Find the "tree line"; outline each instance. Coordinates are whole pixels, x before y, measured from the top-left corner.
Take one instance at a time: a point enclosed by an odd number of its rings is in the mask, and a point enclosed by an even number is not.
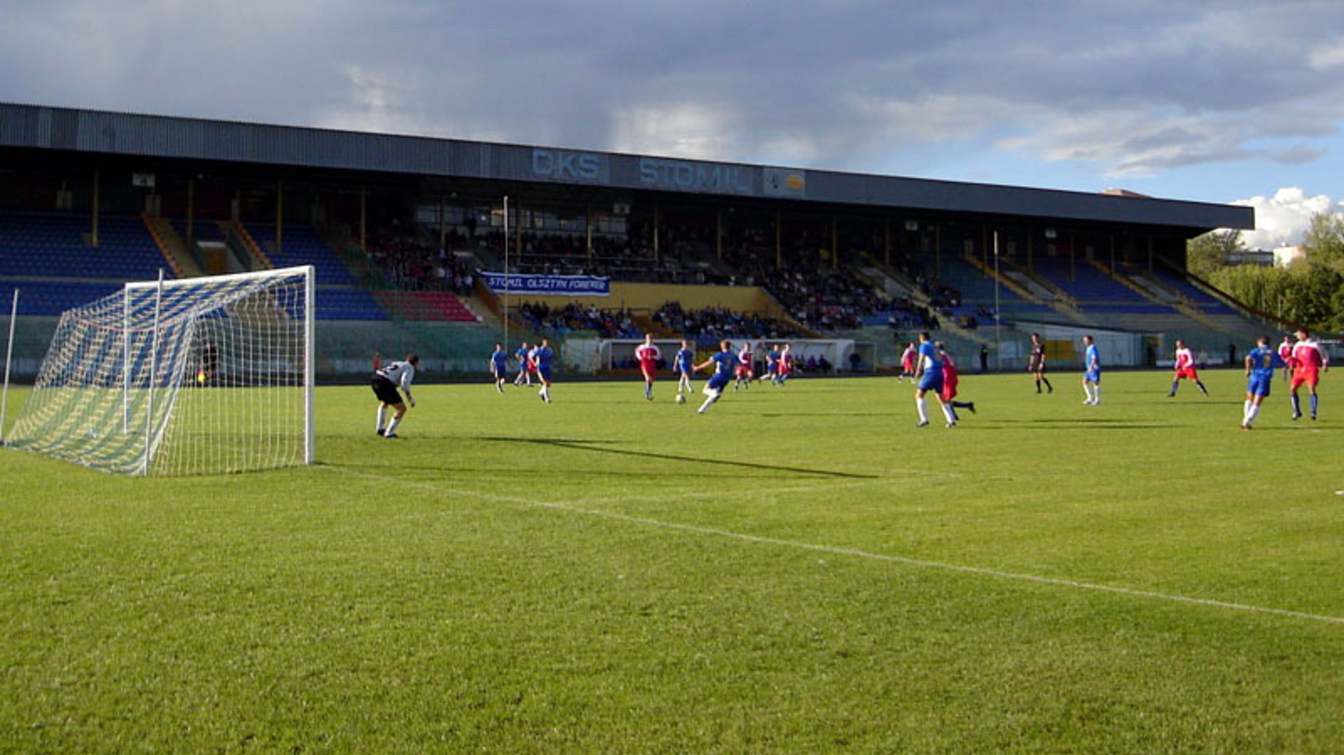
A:
[[[1344,331],[1344,215],[1321,213],[1313,217],[1301,245],[1304,258],[1287,267],[1227,264],[1230,256],[1248,250],[1237,230],[1217,230],[1192,239],[1187,244],[1187,268],[1191,272],[1245,303],[1280,319],[1306,326],[1314,332],[1337,335]]]

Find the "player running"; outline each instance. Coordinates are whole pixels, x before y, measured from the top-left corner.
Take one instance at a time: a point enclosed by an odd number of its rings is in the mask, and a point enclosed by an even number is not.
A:
[[[954,424],[959,421],[959,416],[955,410],[959,408],[967,408],[972,414],[976,413],[974,402],[959,402],[954,400],[958,393],[959,376],[956,364],[951,355],[946,352],[944,342],[935,342],[935,346],[942,361],[943,381],[943,387],[940,393],[940,398],[944,405],[950,408]]]
[[[1243,417],[1241,428],[1248,431],[1252,429],[1252,425],[1260,410],[1263,400],[1269,396],[1276,369],[1282,368],[1286,364],[1276,351],[1269,346],[1269,338],[1261,336],[1257,341],[1256,347],[1249,352],[1244,360],[1245,374],[1248,379],[1246,397],[1243,407]]]
[[[1284,364],[1283,369],[1283,378],[1284,382],[1289,382],[1291,378],[1292,367],[1291,363],[1292,359],[1292,353],[1294,342],[1291,335],[1285,334],[1281,343],[1278,347],[1278,354]]]
[[[380,403],[377,412],[376,434],[388,439],[397,439],[396,430],[408,409],[397,390],[399,386],[411,408],[416,404],[410,388],[420,359],[416,353],[408,353],[404,361],[393,361],[384,365],[374,372],[371,383],[373,391]],[[388,407],[394,408],[394,416],[384,429],[385,414]]]
[[[532,371],[531,367],[530,356],[532,352],[526,341],[522,341],[519,349],[515,351],[514,356],[518,363],[519,367],[519,371],[514,381],[515,386],[531,385],[531,379],[530,375]]]
[[[908,342],[904,350],[901,355],[901,371],[898,377],[898,382],[903,381],[907,377],[914,382],[915,374],[915,367],[918,354],[916,346],[913,342]]]
[[[915,400],[918,416],[917,428],[927,427],[929,423],[924,400],[927,392],[932,391],[938,401],[946,419],[948,428],[955,427],[956,419],[950,407],[942,403],[941,394],[943,387],[943,373],[942,364],[938,356],[938,350],[932,342],[928,332],[921,332],[919,336],[919,345],[918,349],[919,361],[916,368],[919,372]]]
[[[1053,388],[1046,376],[1046,352],[1044,344],[1038,333],[1031,333],[1031,349],[1027,368],[1034,378],[1036,393],[1042,393],[1041,387],[1043,382],[1049,393],[1053,393]]]
[[[1320,373],[1328,370],[1329,359],[1325,352],[1305,328],[1299,327],[1296,332],[1297,342],[1293,347],[1291,354],[1291,363],[1293,367],[1293,374],[1290,386],[1293,411],[1292,419],[1296,420],[1302,417],[1301,404],[1299,394],[1300,387],[1305,384],[1309,391],[1309,404],[1311,420],[1316,421],[1318,412],[1318,398],[1317,389]]]
[[[538,394],[540,399],[547,404],[551,403],[549,389],[552,383],[551,378],[551,362],[555,354],[549,344],[549,339],[543,338],[538,346],[533,349],[530,355],[531,361],[538,376],[541,387]]]
[[[645,384],[644,393],[646,400],[653,401],[653,384],[656,377],[657,361],[661,355],[660,351],[653,341],[652,333],[646,333],[644,342],[635,349],[635,356],[638,362]]]
[[[753,355],[750,342],[748,341],[743,346],[737,357],[738,361],[735,374],[736,380],[733,387],[735,391],[740,387],[750,388],[750,383],[754,376],[753,359]]]
[[[1176,396],[1180,380],[1187,379],[1192,380],[1204,396],[1208,396],[1207,389],[1198,376],[1195,359],[1191,351],[1182,339],[1177,339],[1175,345],[1174,374],[1168,398]]]
[[[714,365],[714,371],[703,390],[706,399],[698,409],[696,414],[702,414],[721,397],[739,364],[738,358],[732,352],[732,345],[730,341],[725,340],[720,342],[720,351],[705,361],[693,367],[696,372]]]
[[[778,366],[780,351],[778,345],[770,347],[766,354],[766,374],[763,378],[768,378],[772,385],[778,385]]]
[[[1083,403],[1087,405],[1096,406],[1100,404],[1100,398],[1101,366],[1098,349],[1092,335],[1083,335],[1083,342],[1086,346],[1084,359],[1085,371],[1082,382],[1087,397]]]
[[[791,352],[791,345],[786,343],[781,348],[777,366],[776,381],[778,386],[784,386],[794,367],[795,360]]]
[[[496,389],[500,394],[504,394],[504,386],[507,381],[507,366],[508,356],[504,351],[501,343],[495,343],[493,352],[490,358],[490,370],[494,380]]]
[[[691,378],[694,369],[693,365],[694,353],[687,340],[682,340],[680,349],[674,357],[673,370],[679,376],[677,394],[692,393]]]

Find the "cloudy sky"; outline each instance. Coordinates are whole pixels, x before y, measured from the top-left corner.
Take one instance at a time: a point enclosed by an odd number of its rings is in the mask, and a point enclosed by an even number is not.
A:
[[[1182,0],[1083,0],[1067,3],[845,1],[788,4],[718,0],[608,0],[534,3],[397,0],[63,0],[0,0],[0,100],[8,101],[569,146],[1094,191],[1114,185],[1160,196],[1256,204],[1262,227],[1250,240],[1261,247],[1294,240],[1312,211],[1344,211],[1344,1],[1318,0],[1186,2]]]

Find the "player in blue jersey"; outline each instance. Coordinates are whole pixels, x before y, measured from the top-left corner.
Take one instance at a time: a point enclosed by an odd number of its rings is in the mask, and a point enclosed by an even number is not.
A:
[[[532,352],[531,357],[542,386],[539,391],[539,398],[548,405],[551,401],[549,391],[552,382],[551,378],[552,372],[552,361],[554,357],[554,353],[549,344],[549,339],[543,338],[540,343]]]
[[[1091,335],[1085,335],[1082,340],[1085,345],[1084,363],[1085,371],[1082,381],[1086,396],[1084,404],[1095,406],[1100,404],[1100,396],[1101,366],[1098,349]]]
[[[1246,399],[1243,406],[1243,420],[1240,427],[1244,430],[1251,430],[1253,422],[1258,415],[1263,400],[1268,397],[1276,370],[1286,367],[1286,363],[1275,349],[1270,347],[1269,338],[1261,336],[1257,341],[1257,346],[1248,353],[1244,360],[1245,374],[1248,380]]]
[[[919,334],[919,344],[917,352],[917,364],[915,374],[918,380],[915,396],[915,403],[918,415],[917,427],[925,427],[929,424],[925,403],[925,393],[932,392],[939,404],[946,419],[948,428],[956,426],[956,420],[951,408],[942,402],[941,394],[943,387],[943,366],[936,347],[927,331]]]
[[[776,345],[770,348],[766,355],[766,375],[774,386],[779,384],[778,366],[780,355],[780,347]]]
[[[522,341],[519,349],[514,352],[514,356],[519,365],[519,371],[514,381],[515,386],[527,385],[531,386],[531,367],[530,356],[532,352],[526,341]]]
[[[732,352],[732,345],[730,341],[725,340],[720,342],[720,351],[702,363],[695,365],[693,369],[697,371],[713,366],[714,370],[703,390],[706,399],[699,408],[697,413],[702,414],[722,396],[723,392],[732,380],[739,365],[739,357]]]
[[[493,352],[490,358],[490,370],[494,380],[496,389],[500,394],[504,393],[504,386],[507,381],[507,366],[508,356],[504,351],[501,343],[495,343]]]
[[[674,357],[673,370],[679,377],[677,394],[688,394],[692,391],[691,376],[694,370],[694,353],[687,340],[682,340],[680,348]]]

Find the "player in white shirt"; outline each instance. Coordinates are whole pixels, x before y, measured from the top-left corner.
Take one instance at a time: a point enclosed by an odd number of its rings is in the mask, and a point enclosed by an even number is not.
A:
[[[377,412],[376,432],[380,436],[391,439],[398,437],[395,431],[408,409],[398,392],[398,386],[412,408],[416,405],[411,391],[411,387],[419,361],[418,355],[410,352],[404,361],[394,361],[384,365],[374,373],[371,383],[373,391],[380,402]],[[388,407],[394,408],[395,415],[384,430],[385,414]]]
[[[1208,392],[1205,386],[1199,378],[1196,366],[1196,361],[1192,352],[1182,340],[1178,339],[1176,343],[1174,362],[1174,373],[1170,391],[1167,397],[1175,397],[1181,380],[1188,379],[1193,381],[1203,395],[1208,396]]]

